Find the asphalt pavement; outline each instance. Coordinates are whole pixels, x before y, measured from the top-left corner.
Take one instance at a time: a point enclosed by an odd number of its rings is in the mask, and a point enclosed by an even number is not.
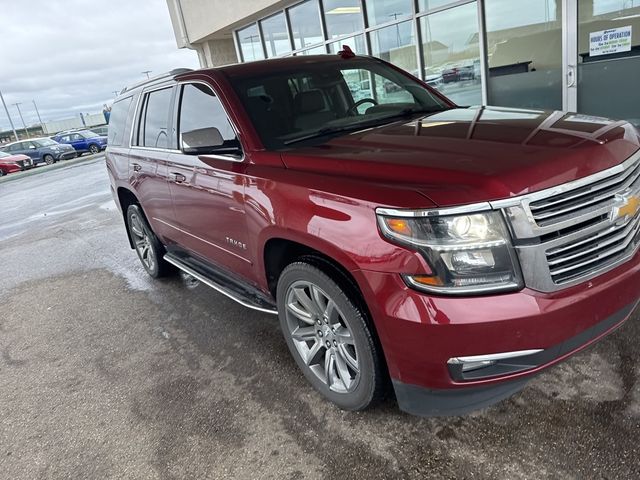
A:
[[[206,478],[275,479],[419,479],[426,478],[549,479],[640,478],[640,411],[639,354],[640,325],[637,312],[625,326],[595,346],[535,378],[524,391],[498,405],[465,417],[422,419],[400,413],[392,399],[372,410],[360,413],[343,412],[320,398],[305,381],[288,354],[275,317],[250,311],[202,285],[193,286],[180,277],[156,282],[147,277],[127,242],[122,220],[111,198],[104,161],[100,158],[0,184],[0,479]]]

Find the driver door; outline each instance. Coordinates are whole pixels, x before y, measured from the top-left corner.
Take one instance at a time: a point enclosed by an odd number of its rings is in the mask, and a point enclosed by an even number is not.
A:
[[[205,155],[187,154],[182,151],[170,153],[167,164],[169,184],[177,227],[182,231],[178,244],[197,256],[246,277],[250,277],[252,265],[247,248],[249,243],[244,202],[245,164],[239,157],[228,154]],[[182,146],[182,134],[216,128],[225,144],[237,142],[236,134],[220,101],[209,86],[199,82],[180,84],[177,98],[177,114],[173,123],[178,127],[173,131],[178,139],[178,147]]]

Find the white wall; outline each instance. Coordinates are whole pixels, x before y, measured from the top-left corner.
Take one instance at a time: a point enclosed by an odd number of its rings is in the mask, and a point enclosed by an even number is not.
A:
[[[223,38],[232,38],[230,34],[237,23],[243,24],[254,18],[262,17],[270,9],[276,10],[286,4],[291,4],[291,1],[273,0],[167,0],[170,15],[179,46],[182,46],[178,37],[182,29],[178,11],[182,10],[187,36],[190,43],[199,43],[208,37]]]

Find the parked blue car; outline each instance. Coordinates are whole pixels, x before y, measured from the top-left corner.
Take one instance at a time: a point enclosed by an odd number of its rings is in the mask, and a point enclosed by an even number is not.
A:
[[[95,154],[105,149],[107,145],[107,136],[101,136],[89,130],[79,130],[81,131],[69,132],[62,132],[51,138],[56,141],[62,144],[68,144],[72,146],[79,155],[86,152],[93,154]]]
[[[48,138],[36,138],[11,143],[1,146],[0,151],[12,154],[23,154],[28,156],[33,160],[33,164],[45,163],[49,165],[61,160],[74,158],[79,154],[69,145],[64,145]]]

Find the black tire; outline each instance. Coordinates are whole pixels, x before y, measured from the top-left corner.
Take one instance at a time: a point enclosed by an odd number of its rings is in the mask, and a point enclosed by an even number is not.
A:
[[[4,176],[5,174],[5,172],[4,171],[0,169],[0,177]]]
[[[43,159],[46,165],[51,165],[55,163],[56,162],[53,156],[49,154],[45,154],[43,157]]]
[[[163,259],[166,250],[152,230],[140,206],[136,204],[133,204],[128,207],[126,215],[126,225],[138,256],[143,266],[149,275],[154,278],[159,278],[171,275],[175,271],[174,267]]]
[[[93,155],[99,153],[100,149],[97,145],[93,144],[92,143],[89,147],[89,153]]]
[[[277,288],[277,303],[281,328],[288,347],[297,364],[311,384],[319,393],[342,409],[354,411],[364,410],[381,400],[384,394],[385,374],[384,376],[382,355],[367,321],[366,314],[339,284],[323,271],[315,266],[303,261],[299,261],[288,265],[279,277]],[[309,319],[303,320],[287,306],[292,303],[292,298],[297,301],[300,290],[311,294],[306,298],[314,296],[312,291],[304,288],[307,284],[316,288],[316,294],[326,299],[325,316],[315,318],[315,323],[310,323]],[[324,348],[324,356],[320,352],[312,354],[318,342],[328,345],[333,344],[337,348]],[[329,301],[333,301],[339,313],[330,315],[335,319],[328,322]],[[300,313],[299,307],[304,307],[305,303],[299,302],[295,308]],[[349,338],[350,342],[340,343],[340,338]],[[314,365],[308,365],[303,356],[309,359],[313,355],[310,361]],[[348,355],[341,353],[345,348],[349,349]],[[343,391],[336,389],[336,385],[344,387]],[[341,358],[342,370],[346,375],[341,372],[339,358]],[[358,372],[351,367],[355,363]],[[349,377],[346,383],[341,377]],[[314,335],[306,340],[306,335]],[[306,333],[309,329],[317,331]],[[295,330],[298,338],[294,340]],[[322,305],[321,300],[315,306]],[[330,371],[333,367],[333,379]],[[325,329],[323,335],[320,329]]]

